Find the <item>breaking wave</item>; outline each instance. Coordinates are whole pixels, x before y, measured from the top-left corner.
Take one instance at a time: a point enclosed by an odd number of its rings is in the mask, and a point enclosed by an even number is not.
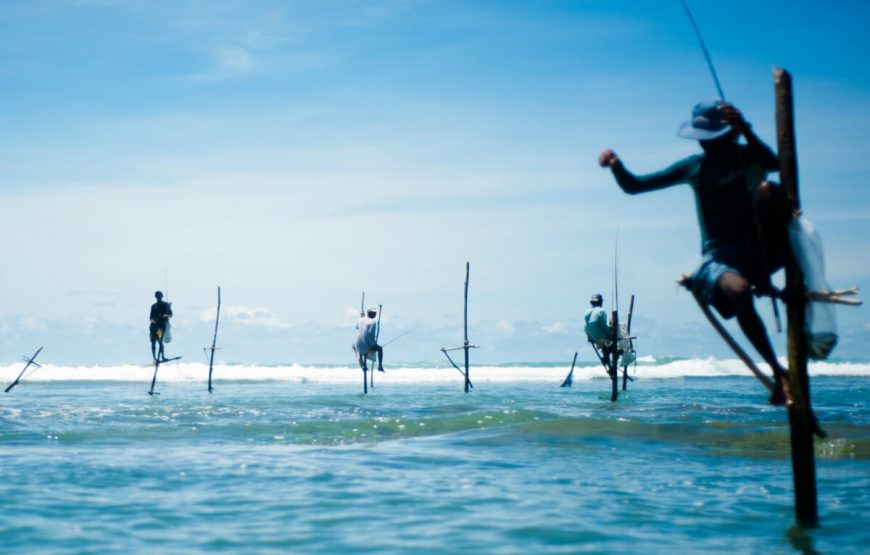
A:
[[[272,366],[233,364],[219,364],[214,367],[213,379],[224,381],[280,381],[304,383],[354,383],[360,380],[360,369],[345,365],[304,365],[294,364]],[[648,357],[639,357],[637,366],[630,368],[630,375],[643,379],[665,379],[695,377],[750,376],[741,361],[734,359],[683,359],[672,357]],[[25,381],[149,381],[153,373],[153,367],[129,364],[110,366],[63,366],[46,364],[25,377]],[[512,363],[496,365],[471,365],[471,376],[474,382],[560,382],[570,369],[570,364],[556,363]],[[385,373],[376,373],[375,381],[380,383],[446,383],[462,379],[456,369],[430,363],[415,363],[404,365],[388,366]],[[206,382],[208,378],[208,365],[201,363],[182,363],[172,362],[160,366],[159,381],[185,383]],[[810,363],[810,375],[859,377],[870,376],[870,362],[839,360]],[[586,361],[578,364],[574,371],[573,380],[606,379],[606,374],[599,364]],[[21,372],[22,364],[0,366],[0,382],[9,383]]]

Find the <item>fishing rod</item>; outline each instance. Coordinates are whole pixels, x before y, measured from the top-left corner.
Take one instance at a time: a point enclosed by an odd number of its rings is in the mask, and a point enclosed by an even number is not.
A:
[[[43,348],[42,346],[30,357],[24,357],[24,361],[27,362],[25,366],[16,378],[5,390],[6,394],[7,393],[24,378],[25,373],[29,367],[34,366],[34,370],[27,376],[29,376],[37,369],[41,368],[41,365],[35,362],[36,357],[37,357]]]
[[[385,342],[381,347],[385,347],[397,341],[407,335],[415,331],[415,328],[412,328],[395,337],[389,341]]]
[[[613,284],[613,290],[611,298],[612,299],[611,306],[612,311],[619,309],[618,288],[618,255],[619,233],[619,224],[617,227],[614,248],[614,261]]]
[[[715,85],[721,100],[725,102],[725,96],[718,78],[718,76],[708,50],[701,34],[698,26],[685,0],[679,0],[683,7],[693,28],[701,48]]]

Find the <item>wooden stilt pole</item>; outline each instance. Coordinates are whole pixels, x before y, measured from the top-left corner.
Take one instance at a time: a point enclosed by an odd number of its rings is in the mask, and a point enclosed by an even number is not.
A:
[[[379,305],[378,310],[378,315],[376,332],[375,343],[377,344],[379,338],[381,315],[382,309],[382,305]],[[374,386],[374,381],[375,369],[374,365],[376,360],[372,360],[372,368],[370,376],[370,386],[373,390]]]
[[[442,351],[452,366],[464,376],[464,390],[467,394],[473,387],[470,377],[469,368],[469,350],[478,347],[474,345],[470,345],[468,337],[468,294],[470,267],[470,263],[466,261],[466,273],[464,303],[464,342],[462,346],[448,349],[442,347]],[[449,351],[464,350],[464,360],[465,366],[464,371],[456,364],[450,356]]]
[[[364,394],[367,394],[368,390],[367,361],[366,355],[360,353],[356,353],[358,362],[360,365],[363,372],[363,376]],[[360,321],[360,325],[362,325],[362,319],[366,316],[365,309],[365,292],[363,291],[361,295]]]
[[[210,394],[213,391],[212,380],[214,356],[217,348],[216,345],[216,339],[218,331],[219,320],[221,304],[221,289],[219,285],[217,291],[218,296],[216,318],[213,340],[210,350],[209,370],[208,379],[208,390]]]
[[[630,336],[631,334],[631,324],[633,313],[633,309],[635,297],[633,293],[630,298],[630,303],[628,311],[627,322],[627,335]],[[623,368],[622,391],[626,391],[628,378],[628,365],[624,365]]]
[[[157,359],[154,364],[154,371],[150,388],[147,394],[154,396],[154,390],[156,383],[157,374],[160,364],[160,359]]]
[[[612,385],[611,401],[614,402],[618,399],[618,385],[619,381],[618,370],[618,364],[619,352],[618,345],[619,329],[618,310],[614,309],[611,314],[611,348],[608,372],[610,374]]]
[[[787,330],[789,377],[791,392],[794,402],[789,411],[796,519],[799,525],[812,527],[818,525],[818,513],[814,450],[814,418],[811,407],[809,378],[807,371],[807,350],[805,334],[806,295],[802,273],[793,254],[788,259],[785,270],[786,276]],[[777,67],[774,71],[777,138],[780,166],[780,180],[785,190],[793,217],[797,217],[801,210],[798,183],[798,173],[794,127],[794,113],[791,76],[787,71]]]
[[[367,360],[364,356],[362,359],[362,363],[364,391],[364,394],[368,394],[367,368]]]
[[[467,393],[470,389],[469,360],[469,351],[468,326],[468,293],[470,269],[470,264],[467,260],[466,265],[466,277],[464,291],[464,342],[463,346],[465,366],[465,376],[464,391]]]

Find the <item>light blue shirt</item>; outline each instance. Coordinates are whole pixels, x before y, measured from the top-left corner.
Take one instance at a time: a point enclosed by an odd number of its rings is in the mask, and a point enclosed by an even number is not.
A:
[[[591,307],[584,312],[585,331],[589,340],[593,342],[598,342],[610,339],[611,333],[610,328],[607,322],[607,316],[602,307]]]

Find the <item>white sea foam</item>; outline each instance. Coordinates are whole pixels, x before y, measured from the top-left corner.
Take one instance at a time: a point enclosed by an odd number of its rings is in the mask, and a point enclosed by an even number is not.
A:
[[[293,364],[282,366],[231,365],[215,365],[213,376],[215,380],[238,381],[280,381],[304,383],[355,383],[361,380],[359,368],[308,366]],[[630,368],[630,374],[639,378],[658,379],[693,377],[749,376],[749,372],[739,360],[698,359],[659,361],[649,356],[640,360],[636,368]],[[154,368],[135,365],[97,366],[67,366],[46,365],[26,377],[28,381],[150,381]],[[471,376],[473,383],[500,382],[560,382],[567,374],[569,366],[512,366],[471,366]],[[462,380],[462,376],[452,367],[404,367],[388,368],[386,373],[377,373],[375,383],[447,383]],[[192,383],[208,381],[208,366],[201,363],[173,363],[160,366],[158,378],[163,382]],[[870,363],[858,362],[819,362],[810,364],[810,375],[843,376],[870,376]],[[600,366],[585,365],[576,367],[573,376],[574,380],[605,379],[607,375]],[[21,365],[0,366],[0,383],[9,383],[19,374]]]

